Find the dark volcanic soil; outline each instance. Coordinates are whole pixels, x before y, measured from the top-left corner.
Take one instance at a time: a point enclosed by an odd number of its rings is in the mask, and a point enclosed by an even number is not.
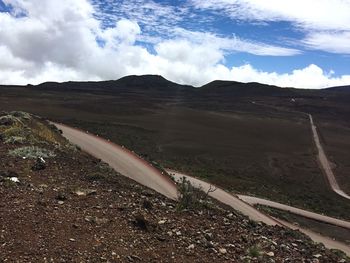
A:
[[[350,135],[348,131],[350,120],[350,90],[346,88],[325,90],[302,90],[281,88],[254,83],[243,84],[234,82],[216,81],[198,89],[169,82],[158,76],[131,76],[117,81],[89,82],[46,83],[41,85],[20,87],[0,86],[0,110],[23,110],[100,135],[126,147],[165,167],[172,168],[207,180],[224,187],[229,191],[255,195],[339,218],[350,219],[350,203],[333,192],[317,164],[316,153],[308,121],[304,114],[292,113],[291,110],[311,113],[323,138],[324,147],[335,165],[335,173],[344,191],[348,191],[350,186],[349,145]]]
[[[279,227],[270,227],[252,222],[234,211],[213,202],[207,207],[202,206],[190,211],[178,211],[176,203],[116,173],[106,165],[71,146],[56,131],[52,130],[43,122],[31,116],[29,120],[18,116],[21,124],[15,123],[16,128],[28,127],[25,136],[29,136],[25,142],[5,143],[8,138],[11,125],[0,125],[1,136],[0,147],[0,262],[226,262],[347,262],[338,255],[319,245],[314,244],[302,234]],[[38,146],[55,154],[55,157],[44,158],[45,163],[34,159],[9,155],[10,151],[30,144]]]

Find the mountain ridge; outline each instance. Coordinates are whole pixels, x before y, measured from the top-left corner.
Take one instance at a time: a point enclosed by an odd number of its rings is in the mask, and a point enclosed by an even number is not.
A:
[[[350,85],[338,86],[333,86],[320,89],[305,89],[294,87],[284,87],[256,82],[242,82],[227,80],[214,80],[207,83],[201,86],[197,87],[190,85],[180,84],[169,80],[160,75],[145,74],[147,75],[128,75],[115,80],[87,81],[67,81],[61,82],[49,81],[45,82],[35,85],[30,84],[24,85],[0,85],[0,87],[22,86],[33,87],[43,87],[54,86],[56,87],[64,85],[75,86],[82,86],[80,85],[89,86],[99,84],[104,84],[109,87],[115,85],[119,88],[122,84],[125,87],[134,87],[153,88],[157,86],[159,87],[176,88],[182,87],[183,88],[202,89],[235,87],[240,87],[238,88],[246,87],[250,88],[254,87],[274,89],[280,89],[292,91],[292,90],[313,91],[346,91],[350,90]]]

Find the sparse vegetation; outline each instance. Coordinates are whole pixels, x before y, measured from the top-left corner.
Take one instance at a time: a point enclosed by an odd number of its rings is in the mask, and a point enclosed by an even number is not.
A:
[[[182,177],[180,182],[178,184],[179,197],[178,198],[178,208],[179,210],[192,209],[197,209],[201,204],[202,191],[200,189],[193,187],[191,183],[184,177]]]
[[[9,151],[9,155],[17,157],[35,159],[40,157],[45,158],[49,158],[54,157],[57,155],[55,153],[47,149],[38,147],[36,146],[26,146],[24,147],[17,148],[13,150],[11,150]]]
[[[9,113],[11,114],[11,115],[18,118],[28,120],[32,119],[32,118],[31,114],[27,113],[28,112],[18,111],[13,111]]]
[[[263,251],[259,245],[255,245],[251,246],[248,250],[248,255],[251,257],[255,258],[259,258],[263,253]]]
[[[336,165],[336,174],[342,186],[348,185],[349,164],[349,125],[350,121],[349,106],[349,91],[335,92],[328,90],[321,91],[282,89],[253,83],[247,84],[227,82],[215,82],[198,89],[180,86],[164,89],[152,79],[140,77],[137,83],[125,81],[114,81],[106,83],[63,83],[58,85],[48,84],[44,86],[20,87],[2,87],[0,99],[1,110],[11,111],[19,109],[30,112],[92,132],[121,145],[153,160],[164,167],[175,169],[207,180],[232,192],[255,195],[332,216],[349,219],[350,203],[331,192],[317,164],[308,121],[297,114],[261,106],[259,102],[287,109],[312,113],[322,134],[324,131],[325,148],[330,154],[331,159]],[[296,98],[296,103],[290,103],[291,97]]]
[[[44,123],[39,121],[40,118],[25,112],[15,111],[14,112],[6,113],[2,116],[0,116],[0,137],[2,141],[6,144],[28,144],[32,145],[41,144],[48,144],[48,142],[52,142],[59,145],[63,140],[59,136],[59,132],[57,132],[57,129],[53,129],[48,125]]]
[[[262,262],[266,259],[276,262],[281,262],[288,258],[303,258],[310,263],[316,254],[322,253],[322,259],[326,262],[339,262],[341,255],[312,243],[305,243],[306,237],[295,235],[301,242],[295,240],[294,236],[279,228],[256,223],[252,224],[245,216],[217,203],[209,209],[204,208],[211,200],[209,194],[217,189],[211,187],[205,192],[195,188],[184,178],[180,183],[184,207],[189,210],[198,208],[201,210],[176,213],[177,203],[115,172],[106,164],[86,154],[62,149],[57,159],[45,162],[47,168],[30,170],[34,160],[14,158],[18,156],[28,158],[52,156],[57,152],[57,141],[65,141],[52,135],[44,122],[33,118],[33,122],[25,123],[36,138],[48,138],[47,144],[28,145],[18,148],[0,141],[0,185],[2,230],[0,252],[0,261],[39,262],[45,257],[55,261],[92,262],[107,261],[152,261],[156,262],[169,260],[169,255],[173,255],[172,261],[177,262],[199,261],[204,262],[220,262],[224,261],[241,262],[247,260],[251,262]],[[266,253],[270,243],[266,241],[267,237],[280,245],[274,247],[274,254]],[[38,137],[37,129],[45,131],[48,136]],[[292,242],[298,243],[298,251],[288,244]],[[262,248],[248,248],[253,244],[261,244]],[[31,253],[39,250],[44,253]],[[283,249],[281,244],[287,244]]]
[[[203,189],[194,187],[185,177],[182,177],[180,182],[178,182],[178,190],[179,194],[178,201],[178,209],[181,210],[190,210],[194,209],[203,208],[204,207],[209,208],[211,203],[209,201],[209,193],[214,192],[217,188],[210,186],[209,190],[205,192],[204,193]]]
[[[24,137],[16,136],[12,136],[10,137],[5,138],[7,137],[5,137],[4,143],[9,144],[22,144],[26,142],[26,139]]]

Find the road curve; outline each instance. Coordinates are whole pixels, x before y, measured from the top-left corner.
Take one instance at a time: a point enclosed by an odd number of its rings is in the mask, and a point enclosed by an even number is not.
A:
[[[247,203],[243,202],[236,197],[229,193],[215,186],[216,191],[208,193],[210,196],[218,200],[223,203],[227,204],[246,215],[249,214],[251,219],[258,221],[266,222],[270,222],[270,225],[280,225],[294,230],[298,230],[303,233],[310,237],[314,242],[323,243],[327,248],[332,249],[337,249],[341,250],[349,256],[350,256],[350,246],[344,243],[337,241],[325,236],[319,234],[310,230],[297,226],[285,221],[268,216],[257,210],[251,206],[246,204],[255,199],[254,197],[250,197],[253,199],[246,199],[250,196],[242,196],[247,198],[243,198],[249,201]],[[166,169],[168,173],[175,177],[176,180],[180,180],[183,176],[190,181],[195,187],[200,187],[203,191],[207,192],[209,188],[213,185],[195,178],[175,171],[170,169]],[[322,215],[314,214],[320,216],[320,221],[322,221]],[[308,211],[300,210],[306,214],[308,213]],[[348,222],[344,221],[345,225],[348,226]],[[256,202],[252,202],[252,204],[256,204]],[[333,220],[337,222],[337,218]]]
[[[77,129],[62,124],[52,123],[63,132],[63,136],[73,143],[79,146],[83,150],[95,157],[100,159],[107,163],[118,172],[174,200],[177,199],[177,189],[175,183],[148,163],[130,151],[116,144],[110,142],[99,137],[89,134]],[[306,234],[316,242],[322,242],[326,247],[340,249],[350,256],[350,247],[340,242],[338,242],[313,232],[273,218],[266,215],[234,196],[217,187],[216,191],[210,193],[211,196],[222,202],[227,204],[253,220],[261,221],[269,225],[283,225],[295,229],[297,229]],[[192,182],[194,186],[201,187],[205,190],[209,188],[210,184],[195,178],[172,171],[169,171],[177,178],[184,176]]]
[[[110,142],[99,137],[89,134],[77,129],[69,127],[62,124],[52,123],[63,132],[63,136],[73,143],[81,147],[81,149],[95,157],[102,160],[107,163],[118,172],[125,176],[130,178],[160,193],[165,196],[174,200],[177,199],[177,188],[174,182],[169,177],[164,175],[158,170],[132,152],[116,144]]]
[[[350,222],[330,217],[305,210],[286,205],[276,202],[260,198],[250,196],[242,195],[238,195],[238,198],[251,205],[257,205],[257,204],[266,206],[279,209],[285,211],[298,215],[315,220],[326,223],[341,227],[348,229],[350,229]]]
[[[343,191],[341,189],[337,181],[333,172],[329,161],[321,144],[317,130],[317,128],[314,123],[313,118],[311,114],[308,114],[310,121],[311,126],[314,140],[315,143],[318,151],[318,159],[321,166],[327,178],[330,185],[330,186],[334,192],[343,197],[350,200],[350,196]]]
[[[140,183],[141,184],[153,189],[162,194],[174,200],[177,198],[177,188],[174,182],[139,157],[128,150],[108,141],[94,135],[86,133],[80,130],[62,124],[52,123],[63,132],[63,136],[73,143],[79,146],[83,150],[97,158],[101,159],[107,163],[118,172]],[[261,221],[269,225],[277,225],[278,222],[270,217],[263,214],[248,204],[229,194],[222,190],[218,190],[210,194],[215,198],[220,201],[229,205],[243,214],[256,221]],[[193,177],[186,176],[191,182],[195,187],[200,185],[205,189],[210,185]],[[178,178],[185,176],[176,172],[171,172]]]
[[[257,221],[261,221],[269,225],[280,225],[278,221],[266,215],[254,208],[250,205],[240,200],[236,197],[217,187],[215,187],[216,190],[207,194],[217,200],[230,206],[236,210],[247,216],[252,220]],[[171,175],[174,176],[175,180],[178,181],[183,177],[190,181],[190,182],[194,187],[202,189],[205,192],[207,192],[209,188],[213,186],[213,185],[198,179],[178,172],[170,169],[165,170]]]

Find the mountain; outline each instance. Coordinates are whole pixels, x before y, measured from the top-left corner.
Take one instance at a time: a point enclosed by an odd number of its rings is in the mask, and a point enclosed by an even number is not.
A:
[[[190,97],[195,96],[200,97],[202,96],[207,97],[228,99],[232,98],[247,97],[279,97],[298,98],[321,97],[330,95],[333,97],[342,94],[350,94],[350,86],[335,87],[319,90],[313,90],[290,88],[282,88],[277,86],[258,83],[254,82],[246,83],[231,81],[216,80],[197,88],[189,85],[183,85],[170,81],[159,75],[140,75],[142,76],[130,75],[117,80],[99,81],[90,81],[84,82],[72,81],[59,83],[57,82],[47,82],[37,85],[27,85],[28,88],[35,90],[66,91],[99,93],[130,93],[147,94],[157,96],[179,96]],[[10,86],[0,86],[3,89],[12,87]],[[11,86],[19,88],[20,86]]]
[[[175,92],[180,92],[189,91],[195,89],[191,86],[178,84],[167,80],[161,76],[155,75],[147,75],[139,76],[133,75],[121,78],[117,80],[102,81],[98,81],[78,82],[72,81],[59,83],[55,82],[46,82],[35,86],[33,85],[29,85],[27,86],[33,89],[48,90],[67,90],[81,92],[126,92],[134,92],[134,91],[147,93],[152,92],[168,93],[171,94]]]
[[[200,88],[201,92],[207,94],[224,94],[230,96],[288,96],[292,96],[297,94],[296,89],[286,88],[282,88],[275,86],[258,83],[254,82],[248,83],[244,83],[232,81],[226,81],[216,80],[205,85]]]
[[[325,89],[325,91],[332,92],[343,92],[350,93],[350,85],[345,85],[347,86],[340,86],[332,87]]]

